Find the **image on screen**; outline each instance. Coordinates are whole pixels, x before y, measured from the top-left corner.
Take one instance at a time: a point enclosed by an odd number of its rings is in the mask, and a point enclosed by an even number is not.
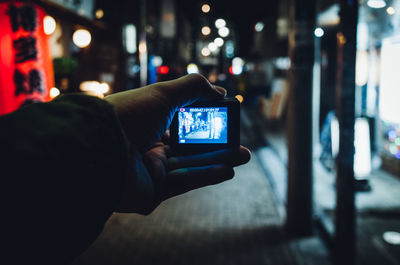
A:
[[[192,107],[190,108],[180,108],[178,112],[178,125],[179,127],[178,132],[179,138],[178,140],[180,144],[226,144],[228,140],[228,107],[202,107],[198,108]]]

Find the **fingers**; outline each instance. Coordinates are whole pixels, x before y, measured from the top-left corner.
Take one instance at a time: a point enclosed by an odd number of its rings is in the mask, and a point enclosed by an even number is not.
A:
[[[161,136],[161,141],[166,145],[168,145],[170,142],[170,131],[169,129],[164,133],[165,134]]]
[[[241,147],[237,150],[226,149],[218,151],[207,153],[191,155],[187,156],[171,157],[168,159],[167,164],[168,170],[171,170],[181,168],[196,167],[213,165],[217,164],[221,164],[228,165],[234,167],[248,162],[251,156],[250,152],[246,147],[240,146]]]
[[[163,86],[162,90],[165,94],[171,101],[171,104],[176,107],[180,107],[185,106],[194,102],[198,100],[212,100],[223,99],[226,94],[226,90],[221,87],[212,85],[205,77],[199,74],[190,74],[174,80],[160,83],[159,84]]]
[[[210,185],[214,185],[233,178],[234,174],[233,168],[229,166],[223,165],[215,165],[211,166],[205,167],[200,167],[180,169],[174,170],[169,172],[167,176],[167,182],[165,183],[163,195],[163,200],[179,195],[192,190]]]

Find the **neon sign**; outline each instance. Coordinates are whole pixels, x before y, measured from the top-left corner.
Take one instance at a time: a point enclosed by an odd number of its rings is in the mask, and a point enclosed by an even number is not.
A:
[[[49,92],[50,88],[54,86],[54,78],[48,38],[44,31],[43,24],[45,13],[42,9],[32,4],[12,1],[12,2],[0,4],[0,107],[0,115],[14,111],[22,105],[32,102],[50,100]]]

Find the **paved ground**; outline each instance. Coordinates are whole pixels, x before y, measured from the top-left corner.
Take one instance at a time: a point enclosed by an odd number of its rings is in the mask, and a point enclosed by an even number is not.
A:
[[[283,241],[280,226],[281,221],[277,213],[267,180],[263,174],[257,162],[253,159],[250,163],[237,169],[235,178],[231,181],[191,192],[163,203],[154,213],[147,217],[131,214],[115,214],[108,222],[102,234],[89,250],[76,260],[74,265],[87,264],[197,264],[291,264],[292,257],[287,246]]]

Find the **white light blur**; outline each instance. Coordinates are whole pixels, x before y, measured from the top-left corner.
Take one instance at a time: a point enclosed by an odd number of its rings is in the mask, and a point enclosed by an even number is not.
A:
[[[355,122],[355,135],[354,144],[355,148],[354,161],[354,173],[356,179],[361,179],[367,177],[371,172],[371,156],[370,141],[369,124],[367,118],[357,118]]]
[[[369,69],[368,52],[364,50],[357,50],[356,61],[356,83],[359,87],[366,85],[368,80],[369,74]]]
[[[162,57],[160,56],[154,56],[152,60],[152,64],[156,67],[158,67],[162,65],[163,61]]]
[[[188,64],[187,69],[187,73],[190,74],[195,73],[199,73],[199,70],[197,65],[193,63],[189,63],[191,64]]]
[[[290,68],[291,62],[290,58],[288,57],[278,57],[277,59],[276,57],[275,64],[276,68],[280,70],[288,70]]]
[[[210,55],[211,54],[210,50],[206,47],[201,50],[201,54],[206,57]]]
[[[217,51],[218,47],[217,44],[216,44],[213,42],[212,42],[208,44],[208,47],[211,52],[213,52]]]
[[[394,15],[396,12],[395,8],[394,8],[391,6],[387,8],[386,11],[389,15]]]
[[[245,63],[243,59],[239,57],[236,57],[232,59],[232,71],[234,75],[240,75],[243,71],[244,65]]]
[[[261,32],[262,31],[264,27],[264,23],[262,22],[257,22],[255,25],[255,31],[257,32]]]
[[[43,25],[44,31],[46,35],[51,35],[56,29],[56,22],[54,18],[50,16],[45,16],[43,20]]]
[[[356,43],[358,51],[359,50],[368,50],[369,46],[369,33],[368,24],[364,22],[360,22],[357,26],[357,39]]]
[[[398,85],[400,82],[400,75],[398,72],[400,65],[400,38],[387,38],[382,40],[381,53],[379,94],[379,110],[380,118],[385,121],[400,124],[400,106],[399,102],[400,94],[400,89],[398,89]]]
[[[209,4],[203,4],[201,8],[201,9],[203,13],[207,13],[210,12],[210,8],[211,9]]]
[[[214,40],[214,42],[218,47],[222,47],[224,44],[224,40],[222,38],[218,37]]]
[[[339,127],[339,123],[337,118],[335,116],[331,121],[331,145],[332,157],[335,158],[336,158],[339,152],[339,147],[340,139],[339,132],[340,134]]]
[[[314,35],[319,38],[323,36],[324,34],[324,30],[322,28],[318,27],[314,30]]]
[[[386,6],[386,2],[383,0],[368,0],[367,5],[372,8],[382,8]]]
[[[232,73],[235,75],[240,75],[243,71],[243,66],[238,64],[234,64],[236,65],[232,65]]]
[[[139,55],[139,59],[140,69],[139,73],[140,81],[140,85],[143,86],[147,85],[148,75],[148,59],[147,44],[146,40],[145,33],[142,32],[140,38],[138,47]]]
[[[147,46],[146,41],[142,40],[139,42],[139,51],[140,53],[144,53],[147,52]]]
[[[203,26],[201,30],[201,33],[206,36],[210,34],[211,32],[211,28],[207,26]]]
[[[49,94],[52,99],[58,96],[59,94],[60,96],[60,90],[58,88],[54,87],[52,87],[49,92]]]
[[[85,81],[80,84],[80,90],[87,93],[101,97],[104,97],[104,94],[110,91],[110,87],[108,83],[102,82],[104,83],[101,83],[97,81]]]
[[[135,25],[131,24],[127,24],[129,25],[125,25],[123,29],[123,42],[127,53],[133,54],[137,52],[137,33]]]
[[[228,36],[230,32],[228,28],[226,27],[221,27],[223,28],[219,28],[218,33],[221,37],[226,37]]]
[[[243,66],[245,62],[244,61],[243,59],[239,57],[236,57],[232,59],[232,65],[239,65]]]
[[[92,37],[89,31],[85,29],[78,29],[80,30],[76,30],[73,34],[73,41],[76,46],[80,48],[84,48],[88,46],[91,42]]]
[[[394,245],[400,245],[400,233],[395,231],[385,231],[382,236],[385,242]]]
[[[217,27],[218,29],[226,26],[226,22],[225,20],[220,18],[221,19],[217,19],[215,22],[216,29]]]

